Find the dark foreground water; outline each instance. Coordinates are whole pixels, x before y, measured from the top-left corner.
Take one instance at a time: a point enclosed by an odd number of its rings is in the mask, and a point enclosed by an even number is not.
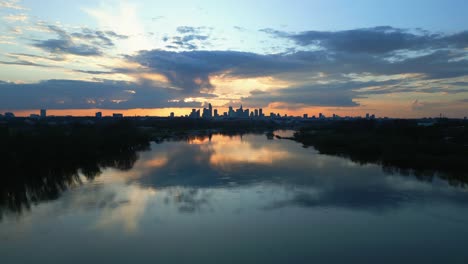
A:
[[[140,157],[130,170],[105,169],[101,175],[92,180],[81,177],[83,184],[69,183],[69,189],[34,204],[28,209],[4,209],[0,222],[0,263],[284,263],[468,263],[468,193],[465,188],[438,177],[419,177],[385,172],[377,165],[360,165],[345,158],[321,155],[312,148],[302,148],[300,144],[287,140],[268,140],[265,135],[250,135],[231,137],[215,135],[210,138],[154,144],[150,151],[140,153]]]

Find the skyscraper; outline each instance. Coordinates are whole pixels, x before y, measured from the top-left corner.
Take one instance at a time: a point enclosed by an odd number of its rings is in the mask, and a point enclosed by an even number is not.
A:
[[[192,112],[190,114],[190,118],[197,118],[197,110],[196,109],[192,109]],[[198,118],[199,116],[199,109],[198,111]]]
[[[46,118],[47,114],[46,113],[46,109],[41,109],[40,112],[40,117],[42,118]]]

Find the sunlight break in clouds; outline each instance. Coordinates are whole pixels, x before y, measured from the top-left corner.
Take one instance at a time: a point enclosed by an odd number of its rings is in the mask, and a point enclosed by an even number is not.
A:
[[[96,19],[100,28],[113,31],[119,34],[129,36],[128,39],[120,41],[117,45],[118,51],[125,54],[133,53],[142,50],[150,49],[154,48],[149,39],[147,38],[146,31],[143,24],[140,20],[138,7],[136,4],[132,4],[122,0],[118,5],[112,6],[101,3],[100,7],[95,9],[87,8],[82,8],[85,12]]]

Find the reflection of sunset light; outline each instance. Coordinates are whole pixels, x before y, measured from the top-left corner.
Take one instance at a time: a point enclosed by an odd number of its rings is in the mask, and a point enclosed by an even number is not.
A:
[[[127,186],[123,189],[117,192],[117,199],[113,202],[119,203],[119,201],[123,201],[116,207],[109,207],[104,210],[97,224],[97,227],[102,228],[110,227],[114,225],[122,225],[127,232],[134,232],[138,230],[138,225],[140,220],[144,214],[148,201],[157,193],[152,189],[146,188],[144,189],[138,186],[132,186]]]
[[[247,141],[242,141],[240,136],[233,137],[216,134],[213,134],[210,142],[209,137],[195,137],[188,140],[188,144],[203,145],[202,148],[206,153],[210,153],[210,164],[217,166],[225,166],[234,163],[247,163],[270,164],[277,160],[285,159],[290,156],[288,151],[276,149],[274,145],[266,145],[257,148]]]
[[[289,157],[290,153],[284,150],[275,149],[274,145],[266,145],[256,148],[250,142],[241,140],[241,137],[232,137],[220,135],[213,135],[210,143],[208,146],[208,138],[202,139],[195,139],[189,143],[194,144],[207,144],[207,146],[212,152],[210,159],[210,164],[217,166],[223,166],[235,163],[247,163],[270,164],[275,161],[284,159]]]
[[[169,158],[165,154],[159,153],[156,155],[141,159],[137,161],[132,169],[128,171],[122,171],[117,169],[111,168],[107,168],[104,172],[97,181],[105,183],[126,182],[130,180],[138,179],[150,173],[155,169],[160,168],[164,166],[169,162]]]
[[[230,77],[223,75],[215,75],[210,77],[210,81],[216,89],[212,92],[220,97],[218,98],[223,98],[223,96],[228,96],[226,103],[233,99],[238,99],[249,96],[251,91],[258,90],[267,91],[271,89],[278,88],[287,87],[291,85],[291,83],[269,76],[264,77],[248,78],[238,78]]]
[[[156,82],[165,83],[169,83],[169,80],[164,75],[155,73],[144,73],[140,74],[137,74],[135,77],[144,79]]]
[[[248,163],[271,164],[277,160],[285,159],[289,156],[288,152],[280,150],[275,150],[271,148],[266,147],[262,147],[257,149],[253,148],[250,144],[242,142],[236,142],[236,144],[232,144],[214,143],[213,147],[215,151],[210,158],[210,164],[219,166],[226,165],[232,163]]]
[[[158,157],[147,161],[144,163],[144,167],[149,168],[158,168],[163,166],[167,164],[168,160],[168,158],[166,157]]]
[[[198,144],[203,144],[207,142],[209,140],[208,137],[198,137],[194,138],[190,138],[188,141],[189,144],[200,145]]]

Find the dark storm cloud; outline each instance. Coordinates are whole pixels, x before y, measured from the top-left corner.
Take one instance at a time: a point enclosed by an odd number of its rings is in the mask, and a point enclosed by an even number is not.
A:
[[[214,88],[209,79],[210,74],[228,72],[234,76],[262,76],[279,72],[297,69],[301,67],[300,62],[294,62],[295,58],[290,58],[279,55],[263,55],[245,52],[227,51],[204,51],[174,52],[159,50],[154,50],[150,51],[141,51],[138,55],[126,57],[132,61],[137,62],[155,72],[162,74],[168,78],[172,85],[183,89],[187,92],[191,92],[194,90]]]
[[[66,54],[70,54],[82,56],[97,56],[102,54],[100,50],[96,47],[84,44],[76,44],[70,39],[48,39],[50,40],[38,41],[33,45],[51,53]]]
[[[189,93],[203,89],[213,89],[209,76],[216,74],[224,74],[228,76],[239,78],[269,76],[275,76],[280,79],[295,82],[302,82],[302,78],[320,73],[325,74],[330,81],[335,78],[342,79],[344,75],[355,74],[386,75],[407,74],[411,73],[419,74],[421,79],[439,79],[465,76],[468,71],[468,60],[464,59],[465,53],[448,50],[436,50],[425,55],[401,58],[395,61],[390,60],[385,56],[379,56],[368,54],[320,51],[301,51],[292,53],[265,55],[245,52],[227,51],[198,51],[176,52],[155,50],[139,52],[139,54],[127,59],[138,63],[152,71],[162,74],[167,77],[172,86],[180,88]],[[348,99],[355,93],[340,94],[331,88],[309,83],[300,87],[292,87],[291,91],[283,90],[278,98],[290,98],[291,102],[301,101],[305,104],[354,106],[353,101]],[[316,96],[317,93],[324,94],[308,101],[302,96]],[[356,83],[350,82],[347,86],[352,86]],[[365,88],[367,84],[363,84],[360,88]],[[374,82],[367,85],[374,86]],[[298,94],[289,94],[294,92]]]
[[[351,30],[334,32],[312,31],[303,32],[295,35],[290,35],[289,38],[290,38],[300,45],[317,45],[325,48],[329,50],[351,52],[380,53],[384,53],[397,50],[420,48],[425,48],[426,44],[434,37],[423,35],[417,35],[406,32],[404,30],[387,27],[375,27],[377,28]]]
[[[149,85],[115,81],[91,82],[83,81],[61,80],[50,80],[37,83],[27,84],[19,84],[4,82],[0,83],[0,105],[5,109],[33,109],[38,108],[61,109],[68,109],[72,108],[81,109],[97,108],[110,109],[147,108],[170,107],[199,107],[200,103],[169,102],[169,100],[177,99],[177,94],[173,94],[170,90],[162,88],[153,87]]]
[[[458,48],[464,48],[468,47],[468,31],[465,31],[458,33],[447,36],[443,39],[445,42],[449,44]]]
[[[417,50],[447,48],[464,48],[468,46],[468,31],[452,34],[436,34],[421,30],[417,30],[413,31],[386,26],[368,28],[339,31],[306,31],[298,33],[290,33],[273,29],[263,29],[260,31],[282,38],[286,38],[292,40],[299,46],[307,46],[312,45],[324,48],[330,51],[378,54],[387,53],[400,50]]]
[[[125,39],[129,37],[120,35],[112,31],[95,31],[84,27],[81,32],[69,33],[57,26],[53,25],[47,25],[46,28],[50,31],[58,35],[58,39],[39,40],[35,40],[33,46],[37,47],[53,54],[70,54],[82,56],[97,56],[102,55],[102,50],[106,48],[112,47],[115,45],[112,39]]]

